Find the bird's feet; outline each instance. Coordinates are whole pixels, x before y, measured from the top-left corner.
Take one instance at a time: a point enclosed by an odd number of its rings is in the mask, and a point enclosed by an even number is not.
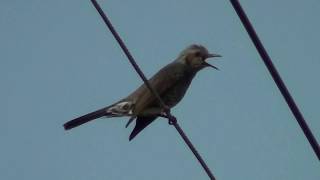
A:
[[[168,117],[167,113],[163,112],[162,111],[159,115],[159,117],[166,118],[168,119]]]
[[[168,121],[169,125],[175,125],[177,122],[177,120],[175,116],[173,116],[170,114],[169,118],[168,116]]]
[[[176,124],[177,120],[175,116],[174,116],[170,113],[170,109],[166,109],[165,111],[161,112],[159,116],[164,118],[168,119],[168,121],[169,125],[173,125]]]

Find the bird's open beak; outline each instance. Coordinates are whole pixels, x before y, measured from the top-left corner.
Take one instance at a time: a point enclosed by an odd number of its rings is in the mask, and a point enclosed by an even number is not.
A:
[[[219,57],[223,57],[221,55],[217,54],[210,53],[212,54],[208,54],[207,59],[210,58]],[[217,70],[220,70],[218,68],[210,64],[205,61],[204,62],[203,61],[204,65],[211,67]]]
[[[223,57],[221,55],[217,54],[210,53],[210,55],[209,53],[207,58],[219,57]]]

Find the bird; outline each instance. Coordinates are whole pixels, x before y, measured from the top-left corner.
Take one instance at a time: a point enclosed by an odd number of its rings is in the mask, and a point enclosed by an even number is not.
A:
[[[192,44],[182,50],[175,60],[165,66],[149,79],[148,81],[153,88],[157,92],[167,108],[172,108],[178,104],[183,98],[193,79],[198,72],[206,67],[210,67],[219,70],[216,66],[209,64],[206,60],[210,58],[221,57],[221,55],[209,52],[203,45],[196,44]],[[69,130],[76,127],[93,120],[103,117],[109,118],[114,117],[130,117],[126,127],[135,120],[135,125],[129,137],[129,142],[140,133],[146,127],[159,117],[164,117],[166,111],[153,93],[149,90],[145,84],[143,84],[126,97],[109,106],[100,109],[69,121],[64,124],[64,129]]]

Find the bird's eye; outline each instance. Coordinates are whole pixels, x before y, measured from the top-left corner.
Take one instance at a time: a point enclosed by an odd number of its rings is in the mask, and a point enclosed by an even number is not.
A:
[[[201,53],[200,52],[196,52],[195,55],[196,57],[200,57],[201,55]]]

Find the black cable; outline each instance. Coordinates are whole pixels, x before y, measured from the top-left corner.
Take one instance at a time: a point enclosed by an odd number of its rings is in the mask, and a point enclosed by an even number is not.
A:
[[[320,148],[318,143],[307,124],[303,116],[292,97],[280,76],[267,52],[264,47],[256,33],[246,14],[245,13],[238,0],[230,0],[230,1],[239,17],[248,33],[255,46],[271,75],[276,84],[285,100],[295,117],[297,121],[304,133],[309,142],[318,158],[319,161],[320,159]]]
[[[170,113],[170,109],[164,103],[159,95],[156,91],[150,84],[145,76],[139,67],[131,54],[119,35],[106,15],[101,8],[99,4],[95,0],[91,0],[92,3],[96,9],[99,13],[105,23],[117,41],[130,62],[136,71],[144,82],[147,87],[151,92],[156,97],[160,104],[165,110],[167,116],[169,120],[169,124],[175,125],[174,126],[181,136],[190,149],[196,157],[201,165],[204,169],[211,180],[215,180],[215,178],[210,170],[202,158],[189,139],[181,128],[177,122],[177,119]]]

